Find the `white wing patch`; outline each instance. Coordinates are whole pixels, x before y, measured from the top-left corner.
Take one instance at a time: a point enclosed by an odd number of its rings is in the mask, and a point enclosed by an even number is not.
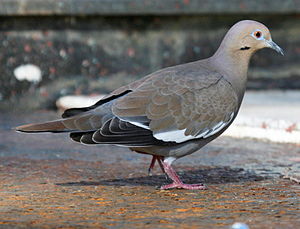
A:
[[[186,129],[181,129],[183,130],[176,130],[164,132],[159,133],[155,134],[154,135],[154,136],[156,139],[168,142],[174,141],[172,142],[180,143],[188,140],[195,139],[195,137],[191,135],[187,136],[184,134]]]
[[[154,134],[154,136],[156,139],[168,142],[172,142],[171,141],[178,143],[181,143],[189,140],[203,138],[207,138],[215,134],[223,129],[229,123],[230,123],[234,116],[234,112],[230,115],[230,119],[226,122],[220,121],[222,122],[217,123],[213,128],[200,131],[200,132],[198,135],[194,136],[190,135],[186,136],[185,133],[186,129],[179,130],[175,130],[158,133]]]

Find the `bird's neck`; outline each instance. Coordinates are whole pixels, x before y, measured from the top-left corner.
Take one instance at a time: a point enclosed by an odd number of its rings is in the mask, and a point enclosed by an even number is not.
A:
[[[252,55],[252,52],[240,50],[236,51],[237,50],[231,51],[230,49],[228,50],[224,50],[224,48],[219,48],[216,52],[211,58],[218,66],[222,66],[222,68],[229,73],[230,73],[237,77],[242,77],[247,75],[248,68],[250,59]]]
[[[250,52],[245,52],[238,50],[240,51],[231,52],[227,50],[218,49],[216,53],[210,58],[210,60],[217,69],[233,86],[242,99],[246,87],[248,67],[252,53]]]

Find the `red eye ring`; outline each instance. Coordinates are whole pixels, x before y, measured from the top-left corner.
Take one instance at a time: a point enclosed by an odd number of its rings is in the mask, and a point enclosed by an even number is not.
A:
[[[254,34],[254,35],[256,38],[260,38],[262,34],[260,31],[256,31]]]

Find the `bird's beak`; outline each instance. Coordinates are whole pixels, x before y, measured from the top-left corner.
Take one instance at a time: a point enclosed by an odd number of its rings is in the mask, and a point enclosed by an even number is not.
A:
[[[265,40],[268,47],[275,50],[276,51],[282,55],[284,55],[282,48],[278,46],[275,42],[272,41],[272,39],[268,40]]]

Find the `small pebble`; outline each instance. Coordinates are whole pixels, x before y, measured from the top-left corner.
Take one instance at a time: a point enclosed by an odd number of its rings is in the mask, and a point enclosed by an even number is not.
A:
[[[231,226],[231,229],[250,229],[248,225],[244,223],[237,222],[235,223]]]

